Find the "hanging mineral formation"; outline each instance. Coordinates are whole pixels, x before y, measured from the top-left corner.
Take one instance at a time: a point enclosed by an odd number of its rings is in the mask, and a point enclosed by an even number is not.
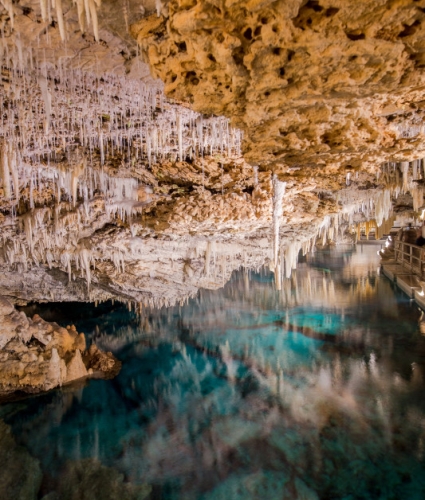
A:
[[[278,180],[276,175],[274,175],[273,180],[273,190],[274,188],[273,197],[273,260],[274,266],[277,270],[279,263],[278,257],[279,253],[279,233],[281,218],[283,214],[283,198],[285,193],[286,187],[286,182],[282,182]]]

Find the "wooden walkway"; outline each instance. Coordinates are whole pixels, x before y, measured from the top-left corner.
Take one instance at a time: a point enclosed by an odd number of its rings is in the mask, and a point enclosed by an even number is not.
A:
[[[421,308],[425,310],[425,247],[421,247],[400,241],[395,241],[394,248],[394,258],[389,260],[382,261],[381,266],[383,273],[409,296],[409,298],[414,299]],[[422,283],[424,286],[424,291],[422,288]]]

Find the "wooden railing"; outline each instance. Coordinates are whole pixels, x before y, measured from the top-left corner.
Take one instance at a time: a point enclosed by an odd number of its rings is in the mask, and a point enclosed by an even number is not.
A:
[[[395,249],[395,258],[396,262],[411,270],[411,272],[417,275],[422,279],[424,278],[425,274],[425,247],[420,247],[416,245],[396,240],[394,245]]]

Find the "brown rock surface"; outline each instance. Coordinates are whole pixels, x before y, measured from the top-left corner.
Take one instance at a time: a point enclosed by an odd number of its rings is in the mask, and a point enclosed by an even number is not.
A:
[[[167,95],[190,104],[197,111],[230,117],[233,124],[245,131],[245,158],[253,164],[272,165],[277,169],[283,165],[295,165],[314,170],[318,166],[338,167],[348,165],[367,168],[387,160],[415,159],[424,155],[422,127],[424,104],[425,44],[422,27],[425,22],[425,1],[389,0],[352,2],[345,0],[273,0],[257,1],[225,0],[221,1],[171,0],[162,18],[150,17],[133,24],[131,31],[139,44],[154,76],[164,80]]]
[[[111,352],[105,352],[101,350],[94,344],[92,344],[89,349],[85,357],[85,363],[89,370],[92,370],[93,373],[104,374],[104,376],[115,376],[118,372],[121,366],[121,365],[116,359]]]
[[[83,334],[78,334],[74,327],[63,328],[55,323],[48,323],[36,315],[31,319],[27,318],[23,312],[17,312],[9,301],[5,297],[0,297],[1,308],[0,313],[0,397],[19,391],[30,393],[40,392],[54,388],[88,376],[93,373],[92,365],[98,367],[97,371],[102,375],[112,376],[118,373],[121,365],[111,353],[104,353],[94,346],[84,355],[84,364],[81,352],[85,350],[85,339]]]

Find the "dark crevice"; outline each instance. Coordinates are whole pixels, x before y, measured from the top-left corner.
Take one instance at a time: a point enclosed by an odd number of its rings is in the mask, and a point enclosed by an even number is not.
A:
[[[325,15],[327,17],[332,17],[338,13],[340,9],[338,8],[331,7],[326,10]]]
[[[421,24],[419,20],[416,20],[412,25],[403,25],[404,27],[403,31],[400,32],[398,36],[401,38],[407,37],[412,35],[416,32],[418,28]]]
[[[186,52],[187,50],[186,42],[184,40],[183,42],[177,43],[176,44],[179,52]]]
[[[243,65],[244,55],[245,55],[243,47],[236,47],[232,52],[232,56],[234,60],[237,65]]]
[[[350,32],[348,33],[346,33],[346,35],[350,40],[354,41],[361,40],[365,39],[365,35],[364,33]]]
[[[247,28],[243,34],[244,38],[249,41],[253,40],[252,39],[252,30],[251,28]]]
[[[315,12],[321,12],[323,9],[322,5],[321,7],[318,1],[314,0],[309,0],[305,6],[304,8],[308,9],[312,9]]]
[[[186,80],[189,80],[190,84],[194,85],[198,85],[200,80],[199,79],[197,76],[196,72],[192,71],[188,71],[185,75]]]

